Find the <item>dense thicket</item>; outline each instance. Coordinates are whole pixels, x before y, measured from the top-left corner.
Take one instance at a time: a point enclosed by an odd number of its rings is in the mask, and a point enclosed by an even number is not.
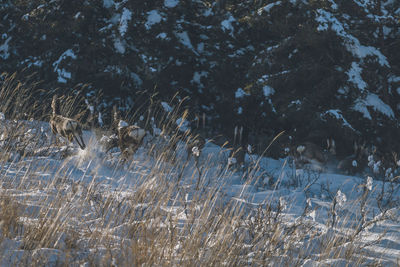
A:
[[[243,125],[249,142],[265,147],[278,132],[285,130],[298,141],[310,139],[321,144],[328,136],[338,140],[338,151],[344,155],[351,153],[352,142],[357,141],[375,145],[383,151],[399,150],[400,82],[400,32],[399,28],[400,2],[393,0],[256,0],[238,1],[160,0],[150,1],[82,0],[20,1],[2,1],[0,8],[0,65],[2,71],[13,72],[35,73],[43,88],[49,91],[58,88],[66,93],[78,90],[103,114],[111,111],[110,106],[117,102],[120,106],[139,110],[144,100],[158,91],[157,99],[168,100],[178,92],[180,98],[188,97],[184,106],[190,108],[192,115],[206,113],[208,126],[214,132],[232,136],[235,125]]]

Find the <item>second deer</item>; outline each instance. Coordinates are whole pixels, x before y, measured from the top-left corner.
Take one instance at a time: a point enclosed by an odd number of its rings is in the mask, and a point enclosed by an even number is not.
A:
[[[114,127],[117,133],[118,139],[118,145],[125,160],[132,156],[137,150],[143,142],[143,139],[146,134],[145,130],[137,126],[133,125],[129,125],[124,121],[120,119],[120,115],[115,106],[113,112],[113,120]]]
[[[82,128],[81,124],[77,121],[73,119],[62,116],[60,110],[60,106],[58,96],[54,94],[52,101],[51,108],[52,106],[52,115],[50,119],[50,126],[52,131],[54,135],[58,134],[65,138],[71,143],[74,139],[83,151],[86,147],[82,135]]]

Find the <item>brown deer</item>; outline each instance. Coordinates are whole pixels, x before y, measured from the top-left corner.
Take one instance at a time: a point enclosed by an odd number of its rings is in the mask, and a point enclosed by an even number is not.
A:
[[[73,119],[65,117],[61,115],[60,110],[59,100],[57,96],[58,95],[54,95],[52,101],[51,108],[52,106],[52,115],[50,119],[50,126],[53,133],[55,135],[59,134],[70,142],[74,139],[83,151],[86,147],[82,135],[82,128],[81,124],[77,121]]]
[[[118,138],[118,145],[125,160],[132,156],[137,150],[143,142],[143,139],[146,134],[145,130],[137,126],[133,125],[128,125],[127,123],[120,119],[120,115],[115,106],[114,108],[113,113],[113,126],[116,127],[116,130]]]
[[[332,157],[336,155],[336,150],[335,141],[331,138],[327,140],[327,146],[326,151],[319,146],[314,143],[310,142],[303,142],[291,149],[291,152],[295,162],[296,166],[302,166],[305,164],[310,164],[319,169],[324,169],[326,164],[330,161]]]
[[[206,143],[206,141],[202,136],[198,135],[194,136],[189,136],[188,135],[186,144],[187,156],[187,160],[189,160],[192,154],[196,156],[196,157],[200,156],[200,154]]]
[[[206,139],[200,134],[196,134],[192,133],[194,134],[189,134],[186,139],[186,143],[187,159],[188,161],[190,159],[192,154],[196,156],[197,159],[200,155],[206,143]],[[197,131],[194,132],[200,132],[202,129],[204,132],[206,120],[205,113],[203,113],[202,120],[202,127],[200,130],[200,117],[196,115],[196,127]]]
[[[352,174],[352,175],[360,172],[365,169],[368,163],[368,151],[366,147],[364,142],[361,146],[356,142],[354,142],[353,151],[354,149],[354,154],[351,155],[338,162],[337,169],[338,169],[348,174]]]

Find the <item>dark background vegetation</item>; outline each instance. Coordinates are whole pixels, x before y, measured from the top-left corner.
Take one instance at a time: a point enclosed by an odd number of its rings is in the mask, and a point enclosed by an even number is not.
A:
[[[181,106],[190,110],[190,119],[195,126],[195,117],[205,114],[208,136],[221,134],[231,139],[236,125],[244,126],[245,139],[262,151],[274,137],[283,130],[297,142],[308,140],[321,144],[329,137],[335,138],[340,156],[352,153],[351,146],[356,141],[374,145],[382,152],[399,151],[400,81],[400,35],[399,25],[400,1],[364,0],[288,0],[208,1],[180,0],[175,7],[166,7],[164,0],[145,1],[79,0],[69,1],[15,0],[0,2],[0,66],[2,72],[17,73],[21,81],[27,77],[41,86],[32,86],[38,99],[49,106],[52,94],[81,95],[102,115],[105,123],[110,123],[111,108],[115,103],[123,110],[141,114],[150,100],[164,101],[185,99]],[[387,116],[372,105],[363,105],[372,118],[367,118],[354,108],[371,94],[374,94],[393,111],[393,116]],[[387,64],[382,64],[376,55],[356,56],[349,48],[349,35],[355,37],[363,47],[373,47],[386,57]],[[322,30],[318,17],[328,11],[342,26],[346,35],[339,34],[335,24],[327,23]],[[367,85],[363,88],[350,80],[350,70],[355,62],[361,69],[360,76]],[[154,25],[147,25],[149,15],[156,12],[162,20]],[[124,12],[132,13],[125,32],[121,28]],[[279,141],[269,152],[272,157],[281,156]],[[182,40],[187,36],[191,44]],[[333,116],[332,110],[341,116]],[[273,93],[264,95],[265,90]]]

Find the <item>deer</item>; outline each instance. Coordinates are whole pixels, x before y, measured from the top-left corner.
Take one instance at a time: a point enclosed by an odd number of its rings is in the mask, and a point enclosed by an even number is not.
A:
[[[206,143],[206,139],[200,134],[192,134],[187,136],[186,140],[186,144],[187,160],[190,160],[192,154],[196,156],[196,160],[199,157]],[[205,113],[203,113],[202,120],[202,128],[204,131],[205,127],[206,120],[205,116]],[[196,120],[197,124],[196,125],[196,129],[199,129],[200,120],[199,116],[196,116]]]
[[[197,157],[199,157],[201,152],[204,147],[206,143],[206,140],[200,135],[197,135],[193,136],[188,136],[187,139],[186,143],[187,159],[188,160],[190,159],[192,154],[196,156]]]
[[[327,163],[333,159],[330,159],[336,155],[336,148],[335,141],[331,138],[327,138],[327,146],[325,150],[319,146],[312,142],[303,142],[291,149],[291,153],[294,158],[295,165],[300,167],[306,164],[310,164],[317,169],[323,170]]]
[[[61,115],[60,108],[59,100],[57,95],[54,95],[52,101],[51,108],[52,106],[52,114],[50,120],[50,125],[52,132],[55,136],[60,135],[71,143],[72,143],[74,139],[83,151],[86,147],[83,138],[82,129],[82,125],[77,121],[71,118],[65,117]]]
[[[337,166],[337,169],[349,174],[353,175],[360,172],[366,168],[368,160],[368,152],[364,142],[361,146],[356,142],[354,142],[353,149],[354,153],[340,161],[339,162]]]
[[[120,115],[115,106],[114,105],[113,114],[113,126],[116,131],[118,139],[118,145],[120,149],[123,156],[124,160],[126,160],[131,157],[135,153],[142,143],[145,135],[146,135],[146,131],[138,126],[133,125],[129,125],[124,121],[120,119]]]
[[[234,130],[234,134],[233,147],[230,153],[228,161],[228,165],[232,166],[237,166],[243,169],[245,162],[246,148],[244,147],[243,140],[243,126],[239,127],[235,126]]]

